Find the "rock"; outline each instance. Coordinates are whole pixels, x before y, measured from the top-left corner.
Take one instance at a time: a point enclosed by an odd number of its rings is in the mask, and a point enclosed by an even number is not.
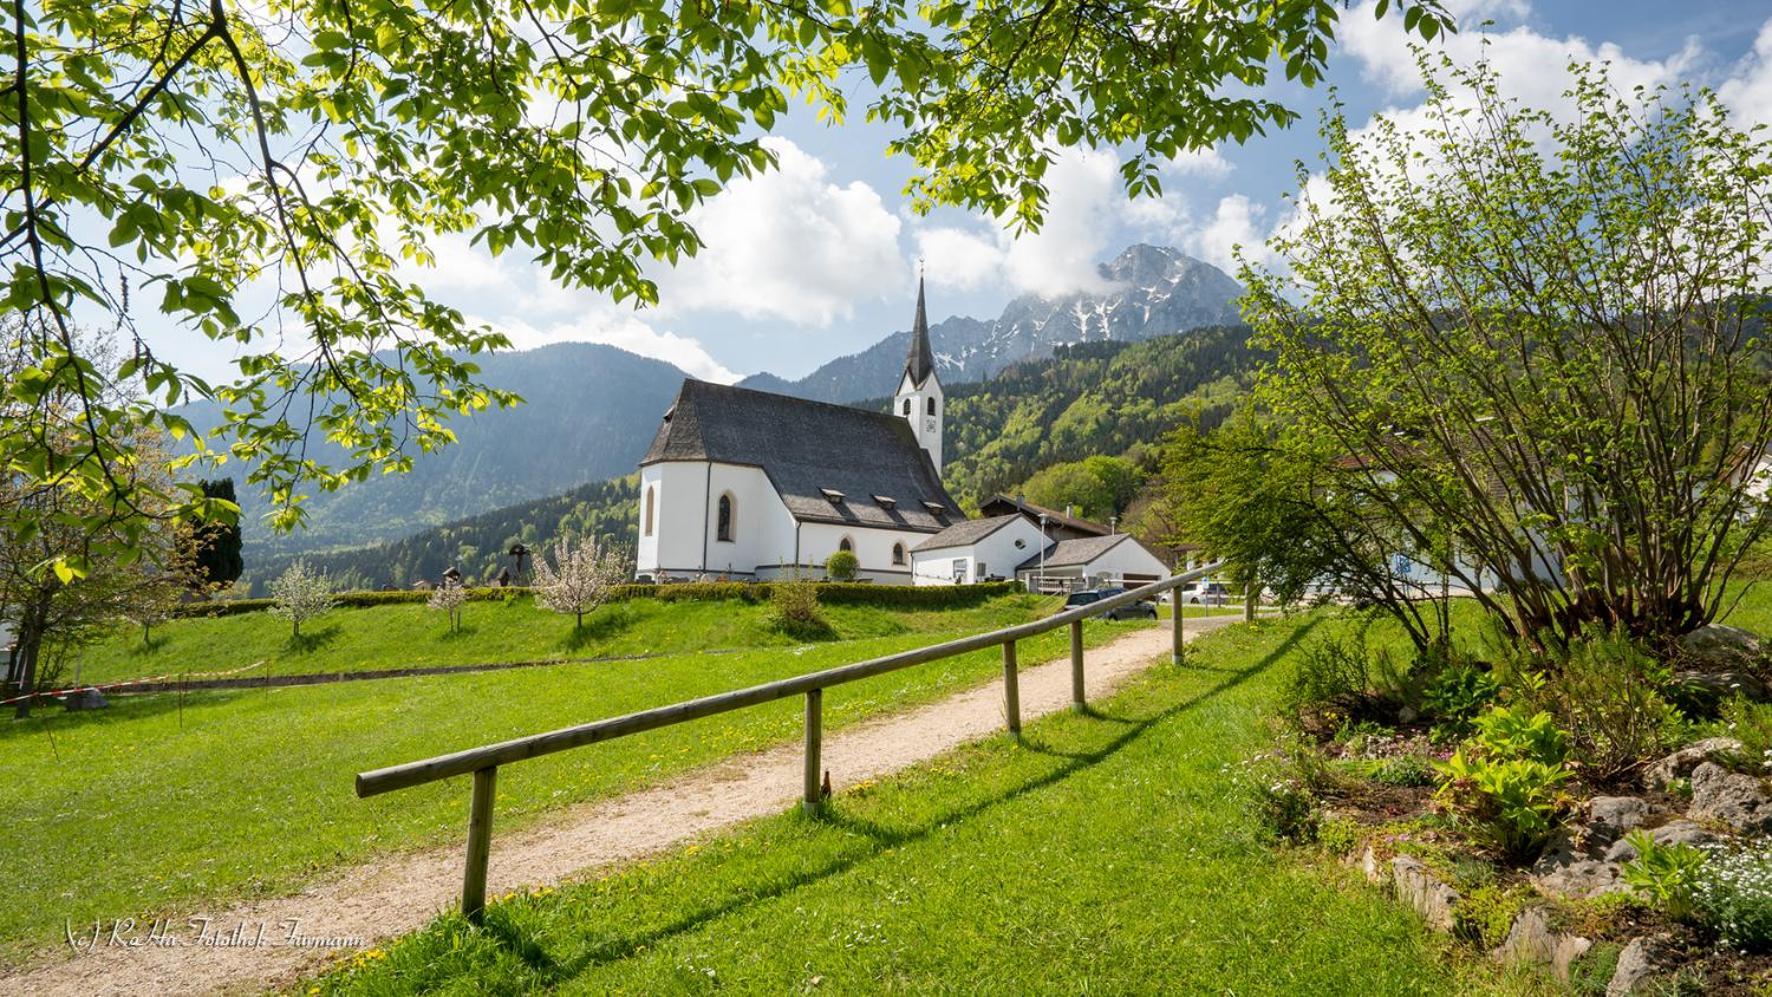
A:
[[[1700,740],[1678,750],[1650,766],[1645,773],[1644,780],[1646,788],[1655,791],[1663,790],[1672,779],[1689,777],[1697,766],[1719,754],[1740,750],[1742,744],[1734,738],[1714,737]]]
[[[1580,936],[1560,933],[1552,930],[1544,907],[1531,907],[1521,913],[1515,920],[1505,941],[1492,954],[1493,958],[1506,965],[1549,965],[1561,980],[1568,982],[1571,965],[1593,945],[1590,940]]]
[[[1627,888],[1621,877],[1621,865],[1613,861],[1589,859],[1579,859],[1573,862],[1561,865],[1533,878],[1534,885],[1544,892],[1572,898],[1586,898],[1621,892]]]
[[[1454,923],[1454,908],[1460,897],[1452,887],[1440,880],[1420,861],[1410,856],[1398,856],[1392,860],[1393,883],[1397,896],[1415,909],[1433,929],[1449,933]]]
[[[1691,663],[1708,671],[1732,669],[1753,669],[1763,661],[1764,653],[1759,636],[1740,628],[1717,624],[1710,624],[1681,636],[1676,645]]]
[[[1655,972],[1661,948],[1661,939],[1640,937],[1629,942],[1619,955],[1614,973],[1605,991],[1606,997],[1628,997],[1639,990]]]
[[[68,695],[65,700],[65,706],[67,710],[74,711],[100,709],[108,708],[110,704],[104,695],[97,688],[89,688],[77,691]]]
[[[1591,846],[1595,847],[1607,845],[1620,839],[1629,831],[1641,825],[1649,815],[1650,808],[1646,801],[1638,797],[1624,796],[1603,796],[1592,799],[1588,805],[1589,818],[1586,827],[1586,837]]]
[[[1675,683],[1685,688],[1707,703],[1714,703],[1740,693],[1757,699],[1767,697],[1767,686],[1759,674],[1766,657],[1760,639],[1750,632],[1734,627],[1712,624],[1686,634],[1678,640],[1679,658],[1673,677]]]
[[[1382,868],[1375,852],[1371,846],[1367,846],[1360,857],[1359,864],[1362,871],[1369,882],[1376,884],[1381,883],[1384,878]]]
[[[1718,836],[1688,820],[1676,820],[1650,831],[1651,838],[1658,844],[1685,844],[1700,846],[1718,841]],[[1611,845],[1604,856],[1607,861],[1621,863],[1629,862],[1638,856],[1637,849],[1626,841],[1620,840]]]
[[[1729,771],[1712,762],[1706,761],[1697,766],[1692,775],[1693,797],[1687,815],[1691,820],[1719,820],[1739,830],[1759,833],[1772,830],[1772,793],[1768,793],[1761,778]]]

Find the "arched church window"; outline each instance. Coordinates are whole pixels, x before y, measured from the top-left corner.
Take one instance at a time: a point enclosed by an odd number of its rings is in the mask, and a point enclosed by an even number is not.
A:
[[[903,402],[903,415],[908,416],[911,414],[912,404],[912,399],[906,398]]]
[[[853,553],[854,546],[852,541],[848,536],[844,536],[840,541],[838,547],[839,551],[848,552]]]
[[[735,515],[734,500],[729,492],[721,496],[718,503],[717,530],[717,539],[721,541],[732,541],[734,537],[734,523]]]
[[[892,550],[892,563],[895,565],[903,565],[905,562],[905,549],[903,543],[895,543]]]
[[[646,491],[645,495],[643,515],[643,532],[645,536],[652,536],[654,532],[655,500],[655,488],[649,487]]]
[[[937,415],[937,404],[934,397],[927,398],[927,415],[932,416]]]

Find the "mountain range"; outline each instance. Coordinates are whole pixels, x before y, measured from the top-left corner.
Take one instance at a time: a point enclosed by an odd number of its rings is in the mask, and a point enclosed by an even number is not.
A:
[[[406,475],[376,475],[332,493],[316,492],[307,498],[308,526],[288,536],[273,535],[264,524],[262,497],[243,486],[243,523],[249,560],[383,543],[423,529],[632,473],[686,374],[670,364],[598,344],[564,343],[479,358],[485,383],[517,392],[526,402],[514,409],[489,411],[452,422],[460,441],[436,453],[419,455]],[[955,316],[930,326],[940,375],[949,387],[986,381],[1019,361],[1052,357],[1055,347],[1104,342],[1128,342],[1234,322],[1241,287],[1222,271],[1171,249],[1136,244],[1098,268],[1102,290],[1044,298],[1030,294],[1015,298],[994,321]],[[739,382],[744,386],[832,402],[855,403],[878,398],[895,385],[907,351],[909,332],[898,332],[856,355],[838,358],[796,382],[761,373]],[[191,406],[185,413],[200,429],[220,422],[215,407]]]
[[[1244,288],[1221,270],[1173,249],[1141,244],[1126,248],[1111,261],[1097,265],[1104,290],[1080,291],[1052,298],[1027,293],[1012,300],[994,321],[958,316],[930,325],[930,336],[942,382],[947,385],[986,380],[1017,360],[1049,356],[1056,346],[1099,341],[1137,341],[1205,326],[1239,324],[1236,302]],[[766,372],[739,381],[741,386],[818,400],[843,403],[879,396],[883,385],[895,384],[909,346],[909,330],[894,333],[864,351],[833,360],[803,378],[791,381]]]

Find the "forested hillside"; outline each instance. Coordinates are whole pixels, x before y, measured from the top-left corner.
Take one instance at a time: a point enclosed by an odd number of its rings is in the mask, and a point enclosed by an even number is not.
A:
[[[638,474],[584,485],[559,495],[497,509],[428,529],[391,543],[305,556],[307,563],[326,572],[339,588],[409,587],[420,580],[436,581],[451,565],[460,568],[469,584],[491,581],[504,566],[515,566],[506,551],[518,540],[535,549],[563,534],[610,536],[631,547],[637,531]],[[264,595],[266,587],[295,557],[284,553],[249,564],[241,582],[254,595]]]
[[[1138,465],[1155,466],[1145,452],[1191,412],[1211,426],[1221,419],[1245,384],[1255,359],[1246,342],[1245,326],[1216,326],[1139,342],[1094,342],[1058,348],[1054,357],[1012,364],[988,382],[957,385],[948,390],[946,481],[955,497],[970,508],[995,491],[1012,491],[1041,468],[1094,456],[1130,454]],[[308,561],[350,587],[408,586],[421,579],[436,581],[447,567],[457,566],[471,582],[489,579],[511,561],[505,553],[516,540],[535,548],[564,533],[607,535],[631,546],[637,531],[637,475],[582,486],[558,496],[513,505],[424,530],[397,542],[308,556]],[[248,560],[246,580],[256,594],[291,561],[289,554]],[[886,410],[886,399],[861,405]]]
[[[951,493],[968,507],[995,492],[1010,490],[1047,465],[1099,455],[1119,455],[1155,444],[1190,412],[1197,412],[1209,426],[1221,420],[1244,385],[1256,359],[1247,344],[1246,326],[1214,326],[1134,343],[1096,342],[1057,348],[1053,359],[1012,364],[990,381],[956,386],[948,391],[947,446],[950,457],[943,475]]]

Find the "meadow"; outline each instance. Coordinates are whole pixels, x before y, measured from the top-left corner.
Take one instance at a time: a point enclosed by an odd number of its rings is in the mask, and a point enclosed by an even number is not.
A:
[[[834,799],[821,817],[789,812],[581,884],[508,897],[490,907],[484,931],[451,914],[386,949],[363,954],[313,985],[334,993],[713,992],[1001,992],[1440,993],[1520,986],[1485,966],[1452,962],[1414,914],[1356,883],[1351,869],[1310,864],[1271,850],[1248,817],[1233,773],[1268,738],[1261,720],[1285,686],[1291,657],[1323,623],[1316,614],[1226,630],[1200,639],[1185,669],[1157,668],[1086,715],[1055,714],[1028,726],[1024,739],[993,738]]]
[[[970,609],[941,612],[831,611],[833,622],[855,634],[873,626],[888,633],[829,642],[474,673],[291,687],[114,697],[108,710],[75,712],[40,707],[28,721],[0,724],[0,819],[9,830],[0,857],[13,872],[8,903],[0,906],[0,961],[11,962],[60,938],[65,920],[180,911],[250,895],[284,893],[323,871],[393,851],[460,842],[466,789],[457,780],[366,801],[353,796],[355,772],[891,653],[1051,612],[1053,600],[1015,595]],[[515,766],[499,785],[499,827],[512,829],[562,807],[627,791],[726,756],[799,737],[799,703],[784,702]],[[835,689],[826,698],[826,724],[836,728],[1000,677],[1000,657],[989,650]],[[624,630],[630,640],[725,641],[735,632],[716,625],[723,603],[633,608],[648,617]],[[388,654],[422,650],[400,640],[392,623],[409,606],[336,611],[341,632],[378,632]],[[185,646],[184,626],[203,633],[225,622],[249,634],[262,620],[246,616],[169,625],[168,646]],[[1064,654],[1063,631],[1024,643],[1022,661],[1030,665]],[[1090,622],[1085,637],[1093,645],[1146,624]],[[558,639],[562,618],[525,608],[525,619],[545,625],[536,645]],[[217,655],[256,652],[223,645]],[[757,607],[732,606],[740,618]],[[510,609],[488,605],[487,617]]]

